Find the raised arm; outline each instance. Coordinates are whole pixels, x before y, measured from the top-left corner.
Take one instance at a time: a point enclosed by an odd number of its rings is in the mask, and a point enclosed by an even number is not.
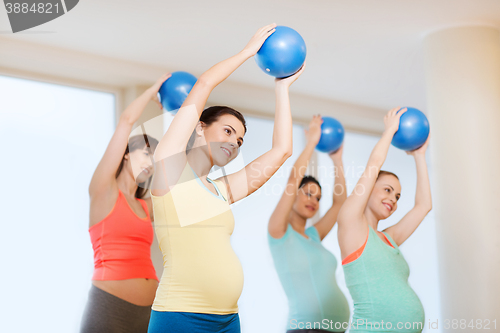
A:
[[[270,235],[274,238],[280,238],[285,234],[288,224],[287,219],[295,201],[299,185],[305,174],[307,169],[308,163],[321,136],[321,127],[322,121],[321,117],[318,115],[313,117],[309,125],[309,129],[306,133],[307,144],[300,156],[297,159],[292,169],[283,194],[269,220],[268,229]]]
[[[314,226],[317,230],[321,240],[329,233],[337,221],[337,217],[340,210],[347,197],[347,193],[342,158],[343,146],[335,152],[330,154],[329,155],[333,162],[334,166],[334,176],[333,197],[333,201],[332,205],[328,211]]]
[[[155,152],[154,158],[155,162],[155,173],[153,177],[153,186],[152,191],[153,195],[165,195],[169,190],[177,181],[186,163],[186,158],[185,151],[190,137],[198,122],[207,100],[210,94],[215,87],[222,82],[242,64],[248,59],[257,53],[264,42],[275,30],[276,24],[271,24],[260,28],[241,52],[215,65],[201,75],[192,89],[181,107],[176,114],[172,122],[167,131],[160,141]]]
[[[276,107],[273,132],[272,149],[265,153],[250,163],[244,168],[237,172],[224,177],[229,188],[230,194],[229,202],[233,203],[244,198],[259,189],[281,166],[292,153],[292,122],[289,98],[289,87],[302,73],[305,67],[305,64],[298,72],[291,76],[283,79],[276,79]]]
[[[139,118],[150,100],[157,101],[156,95],[162,83],[170,77],[170,72],[159,78],[154,85],[149,88],[128,106],[121,115],[114,133],[103,156],[94,173],[89,186],[89,193],[91,197],[95,195],[111,190],[112,186],[116,184],[116,173],[121,162],[127,146],[129,136],[132,130],[133,125]]]
[[[432,208],[432,202],[429,178],[425,155],[429,141],[430,135],[425,144],[420,148],[407,154],[414,156],[416,165],[417,177],[417,184],[415,200],[415,205],[398,223],[384,230],[394,239],[398,246],[402,244],[416,229],[420,224],[428,213]]]
[[[407,109],[403,109],[399,113],[400,107],[390,110],[384,118],[385,128],[381,138],[375,146],[370,156],[366,167],[351,195],[346,200],[340,210],[338,218],[339,229],[343,227],[343,224],[351,225],[356,221],[361,222],[368,201],[376,181],[379,172],[385,160],[393,137],[399,127],[399,121],[401,116]]]
[[[189,139],[198,122],[207,100],[210,94],[215,87],[222,82],[241,65],[248,59],[256,54],[264,42],[275,30],[276,24],[270,24],[259,29],[242,51],[231,57],[215,65],[201,75],[187,97],[182,106],[176,114],[169,128],[159,143],[155,153],[155,161],[160,161],[168,157],[184,152]]]

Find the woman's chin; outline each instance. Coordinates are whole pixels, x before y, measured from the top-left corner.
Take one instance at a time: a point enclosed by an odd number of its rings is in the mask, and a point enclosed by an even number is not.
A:
[[[136,183],[138,184],[145,183],[150,177],[151,176],[147,176],[143,174],[141,174],[137,177],[136,178]]]
[[[220,168],[222,168],[226,166],[229,162],[223,163],[225,162],[220,162],[214,161],[214,166],[216,166]]]
[[[219,167],[223,167],[227,165],[231,160],[226,156],[224,156],[221,158],[214,159],[214,165]]]
[[[316,211],[307,210],[302,213],[304,214],[301,214],[303,218],[308,219],[313,217],[316,213]]]
[[[392,215],[393,212],[384,212],[384,213],[380,215],[380,220],[384,220],[388,218]]]

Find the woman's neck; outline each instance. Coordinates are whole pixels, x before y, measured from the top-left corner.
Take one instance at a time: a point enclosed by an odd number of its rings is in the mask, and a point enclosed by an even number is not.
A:
[[[208,154],[201,148],[195,148],[191,149],[187,155],[187,161],[193,170],[200,179],[205,179],[208,175],[210,171],[213,166],[213,162],[210,158]]]
[[[305,234],[305,228],[307,220],[308,219],[303,218],[292,209],[290,212],[288,219],[289,224],[293,227],[294,230],[302,234]]]
[[[367,207],[364,214],[367,220],[369,225],[371,226],[374,231],[378,231],[378,224],[380,220],[380,219],[376,217],[374,213]]]
[[[138,186],[135,181],[134,177],[132,176],[128,170],[124,169],[125,170],[122,170],[117,178],[117,183],[119,190],[123,193],[128,196],[135,196]]]

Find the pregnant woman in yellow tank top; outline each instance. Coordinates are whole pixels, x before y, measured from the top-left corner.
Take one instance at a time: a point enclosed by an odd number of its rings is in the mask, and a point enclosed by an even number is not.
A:
[[[210,107],[203,111],[207,100],[212,90],[248,59],[254,56],[268,36],[272,34],[276,25],[272,24],[259,29],[241,52],[217,64],[201,75],[157,147],[154,158],[156,167],[152,191],[156,233],[164,258],[164,270],[153,306],[149,328],[150,333],[171,333],[175,332],[208,333],[220,332],[235,333],[240,332],[237,302],[243,287],[242,267],[230,244],[230,239],[234,226],[234,219],[229,205],[248,196],[262,186],[279,168],[292,153],[292,124],[288,88],[301,75],[303,69],[288,78],[276,80],[276,106],[272,149],[260,156],[238,172],[213,180],[206,177],[213,166],[224,167],[238,155],[246,131],[245,120],[238,111],[224,106]]]

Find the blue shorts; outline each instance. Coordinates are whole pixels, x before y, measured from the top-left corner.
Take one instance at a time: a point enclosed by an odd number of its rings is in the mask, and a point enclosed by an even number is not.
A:
[[[150,318],[148,333],[226,333],[241,333],[238,313],[222,315],[198,313],[178,312],[164,312],[152,310]]]

